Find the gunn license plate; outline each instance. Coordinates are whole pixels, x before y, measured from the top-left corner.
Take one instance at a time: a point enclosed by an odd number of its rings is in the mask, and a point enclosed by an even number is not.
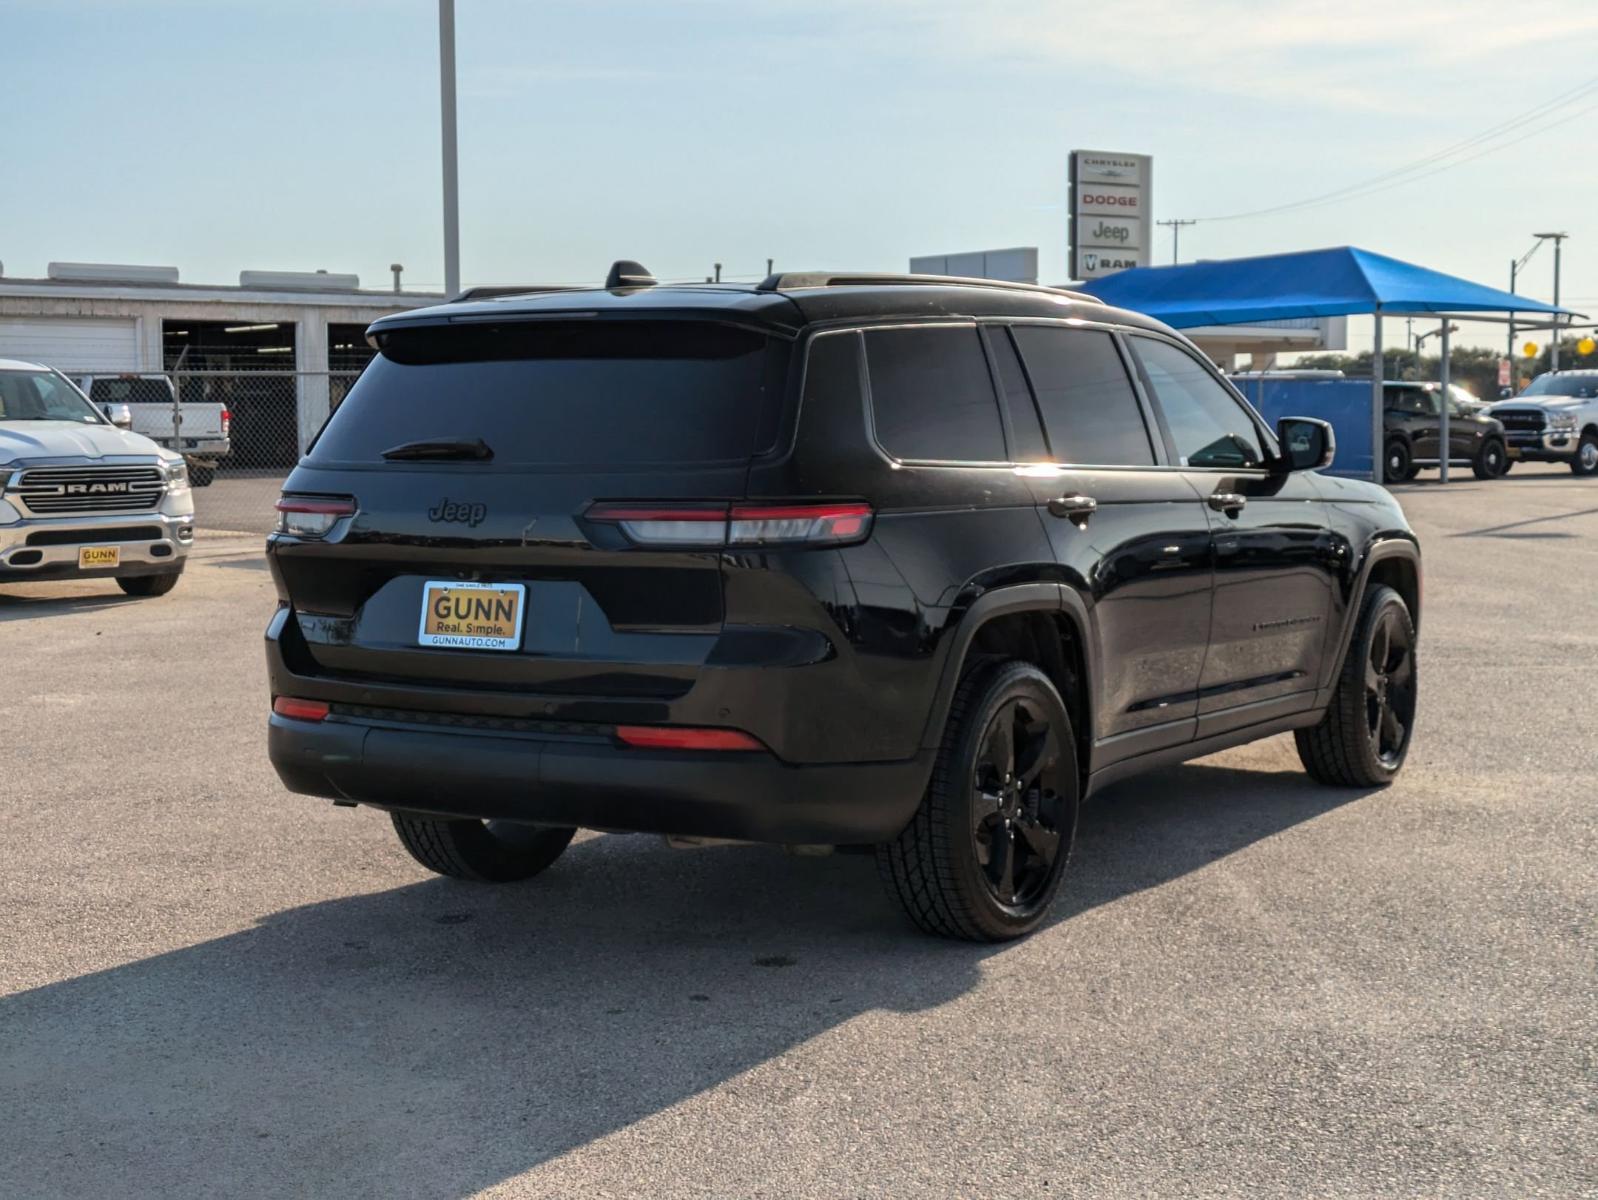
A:
[[[119,565],[120,557],[120,546],[99,546],[97,547],[81,547],[78,554],[78,564],[80,569],[101,568],[112,568]]]
[[[512,651],[519,647],[526,605],[526,587],[521,584],[494,584],[429,581],[424,586],[418,641],[421,645],[468,649]]]

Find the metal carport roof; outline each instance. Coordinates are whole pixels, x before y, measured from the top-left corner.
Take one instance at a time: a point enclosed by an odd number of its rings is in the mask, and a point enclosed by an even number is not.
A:
[[[1453,314],[1471,312],[1569,313],[1564,309],[1359,248],[1343,247],[1160,267],[1133,268],[1076,287],[1116,306],[1145,313],[1178,328],[1233,324],[1294,317],[1366,314]]]

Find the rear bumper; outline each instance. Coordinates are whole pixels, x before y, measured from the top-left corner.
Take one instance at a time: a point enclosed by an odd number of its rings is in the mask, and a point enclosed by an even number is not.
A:
[[[269,756],[290,791],[378,807],[484,819],[511,819],[619,831],[665,833],[783,843],[845,844],[881,842],[893,837],[911,820],[930,770],[930,758],[920,757],[900,762],[795,766],[766,753],[704,753],[644,750],[620,746],[602,725],[592,731],[546,736],[435,728],[334,716],[318,724],[273,716],[269,719]]]

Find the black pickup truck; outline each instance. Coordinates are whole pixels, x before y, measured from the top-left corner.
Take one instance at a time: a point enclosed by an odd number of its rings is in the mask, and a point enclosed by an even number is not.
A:
[[[1384,384],[1385,479],[1396,482],[1413,479],[1422,468],[1439,466],[1441,457],[1440,384],[1417,382],[1391,382]],[[1451,386],[1449,398],[1449,457],[1452,465],[1469,465],[1478,479],[1495,479],[1506,473],[1508,462],[1504,424],[1490,414],[1484,404],[1459,387]]]

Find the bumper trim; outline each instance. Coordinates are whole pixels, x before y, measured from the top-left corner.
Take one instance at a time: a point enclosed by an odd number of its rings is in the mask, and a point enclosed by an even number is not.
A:
[[[654,751],[617,746],[600,727],[589,737],[543,738],[359,722],[335,717],[315,724],[271,716],[268,737],[270,759],[290,791],[381,808],[485,819],[507,819],[617,831],[663,833],[781,843],[842,844],[875,843],[894,837],[913,816],[931,769],[930,752],[902,762],[790,765],[766,753]]]

